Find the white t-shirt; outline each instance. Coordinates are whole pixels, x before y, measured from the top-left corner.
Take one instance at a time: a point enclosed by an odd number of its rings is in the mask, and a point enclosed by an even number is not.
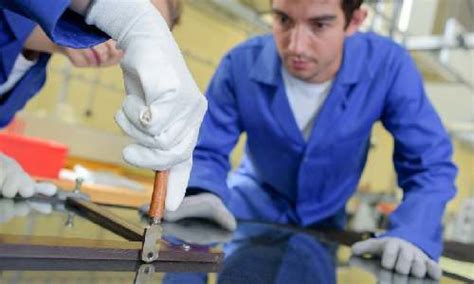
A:
[[[329,92],[332,81],[328,81],[320,84],[306,82],[296,78],[288,73],[286,69],[282,66],[282,76],[285,84],[285,88],[289,103],[298,126],[307,141],[309,137],[314,124],[314,121],[317,115]]]
[[[15,62],[11,72],[10,73],[7,79],[4,83],[0,85],[0,97],[4,94],[11,90],[16,84],[28,71],[31,68],[36,64],[37,60],[33,60],[33,61],[27,59],[20,53]]]

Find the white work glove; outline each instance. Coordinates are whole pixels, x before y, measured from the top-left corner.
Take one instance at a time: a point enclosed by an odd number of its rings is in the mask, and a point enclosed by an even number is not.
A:
[[[175,211],[165,211],[164,220],[171,222],[176,222],[176,221],[188,218],[200,218],[209,220],[214,222],[226,230],[233,231],[236,229],[236,222],[235,218],[229,210],[228,210],[219,197],[211,193],[201,193],[185,197],[179,208]]]
[[[399,274],[394,271],[384,269],[377,260],[371,259],[367,259],[360,257],[356,256],[352,256],[349,260],[349,267],[355,267],[360,268],[372,274],[376,277],[376,283],[381,284],[435,284],[440,282],[429,278],[420,278],[412,277],[408,275]]]
[[[225,229],[229,231],[234,231],[236,228],[236,222],[235,218],[224,205],[220,198],[213,194],[209,193],[201,193],[185,197],[179,208],[175,211],[165,211],[164,220],[168,222],[174,222],[190,218],[199,218],[208,220],[213,222]],[[146,215],[149,210],[149,204],[140,208],[140,211]]]
[[[184,197],[192,164],[192,152],[196,143],[200,125],[207,107],[207,101],[200,92],[191,75],[165,21],[149,0],[120,1],[112,0],[94,0],[86,16],[86,23],[95,25],[116,40],[118,47],[124,51],[124,57],[121,63],[127,94],[121,109],[116,116],[116,120],[122,130],[135,140],[135,144],[128,145],[123,151],[123,157],[129,164],[155,170],[170,170],[166,200],[166,209],[172,211],[177,209]]]
[[[55,185],[48,183],[35,183],[16,161],[1,153],[0,154],[0,196],[8,198],[13,198],[18,194],[22,197],[27,198],[32,196],[36,193],[45,194],[43,195],[51,196],[56,193],[57,189]]]
[[[11,199],[0,199],[0,225],[8,222],[12,219],[19,216],[22,217],[26,216],[32,213],[32,211],[40,213],[46,215],[50,214],[53,210],[52,204],[40,202],[20,201],[15,201]]]
[[[163,222],[163,231],[165,236],[171,236],[183,241],[189,244],[204,245],[210,245],[218,243],[223,243],[227,242],[231,240],[233,235],[230,231],[222,229],[222,228],[212,224],[208,223],[197,222],[193,220],[185,220],[178,222]]]
[[[393,237],[384,237],[382,238],[373,238],[355,243],[352,247],[353,254],[359,256],[366,254],[376,255],[381,257],[381,264],[383,268],[390,270],[394,270],[398,273],[405,275],[411,274],[416,277],[421,278],[425,277],[426,275],[436,280],[441,279],[442,271],[439,265],[429,257],[420,249],[409,242],[399,238]]]

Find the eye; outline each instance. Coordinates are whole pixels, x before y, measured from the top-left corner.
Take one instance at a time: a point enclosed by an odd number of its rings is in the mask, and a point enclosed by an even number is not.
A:
[[[274,20],[280,27],[287,28],[291,26],[292,22],[292,21],[287,15],[279,13],[275,13],[274,16]]]
[[[314,29],[319,30],[325,29],[325,28],[329,26],[327,23],[321,22],[313,22],[312,26],[313,26]]]
[[[325,22],[314,22],[312,23],[311,24],[311,28],[313,31],[314,32],[324,32],[329,26],[329,24]]]
[[[289,22],[289,18],[285,15],[278,15],[277,18],[278,16],[278,20],[280,24],[284,25],[288,23]]]

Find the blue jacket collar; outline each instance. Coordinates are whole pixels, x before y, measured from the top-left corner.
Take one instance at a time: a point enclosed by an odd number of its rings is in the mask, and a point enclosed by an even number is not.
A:
[[[344,45],[343,61],[335,80],[343,84],[354,84],[362,80],[373,78],[374,75],[369,65],[368,58],[370,51],[370,47],[366,40],[363,39],[362,33],[356,33],[356,34],[346,39]],[[255,81],[269,85],[278,86],[281,79],[280,73],[281,65],[281,60],[279,56],[273,36],[268,36],[264,38],[265,43],[249,75]]]
[[[372,69],[369,60],[371,48],[369,41],[364,38],[364,34],[357,32],[352,36],[345,39],[344,46],[344,50],[342,64],[337,74],[342,84],[354,84],[374,77],[374,73]]]
[[[264,36],[264,44],[262,49],[249,75],[251,79],[255,80],[255,81],[274,86],[278,86],[281,79],[280,71],[281,65],[281,60],[279,56],[273,36]]]

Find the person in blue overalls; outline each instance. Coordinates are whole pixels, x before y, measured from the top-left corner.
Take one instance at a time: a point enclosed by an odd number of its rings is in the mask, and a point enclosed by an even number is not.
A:
[[[442,230],[441,221],[446,204],[455,194],[454,182],[457,170],[452,161],[452,146],[443,125],[425,93],[422,78],[408,52],[389,39],[372,33],[357,32],[367,15],[367,11],[361,7],[362,0],[272,0],[273,34],[254,37],[232,49],[222,60],[206,92],[209,108],[204,120],[195,152],[187,196],[178,210],[165,214],[165,219],[172,221],[190,217],[208,218],[233,231],[236,225],[234,217],[280,223],[289,223],[307,227],[323,227],[342,228],[345,223],[345,204],[355,191],[366,161],[372,126],[379,120],[395,139],[393,159],[399,185],[404,191],[403,201],[391,216],[388,229],[383,235],[355,244],[352,251],[358,255],[368,253],[381,256],[382,266],[403,274],[440,279],[441,271],[437,261],[442,251]],[[245,153],[238,169],[230,174],[229,156],[242,132],[247,134]]]
[[[126,1],[102,0],[51,0],[39,1],[17,0],[2,1],[0,7],[0,127],[5,126],[18,110],[22,109],[28,100],[38,92],[45,80],[45,68],[51,52],[62,49],[57,46],[64,46],[76,49],[94,47],[110,38],[116,41],[117,47],[123,51],[122,67],[127,95],[115,119],[124,132],[134,139],[134,143],[126,147],[123,152],[124,159],[132,165],[155,170],[170,170],[166,206],[167,210],[175,210],[183,199],[191,167],[192,151],[196,143],[199,127],[207,107],[207,101],[200,93],[185,64],[181,54],[170,32],[169,26],[178,19],[180,6],[178,0],[148,0]],[[13,197],[18,194],[26,198],[37,192],[54,194],[55,189],[41,190],[14,160],[0,153],[0,196]],[[96,65],[108,62],[110,56],[122,57],[118,51],[102,53],[103,49],[97,47],[82,53],[82,58],[70,57],[79,65],[83,64]]]

